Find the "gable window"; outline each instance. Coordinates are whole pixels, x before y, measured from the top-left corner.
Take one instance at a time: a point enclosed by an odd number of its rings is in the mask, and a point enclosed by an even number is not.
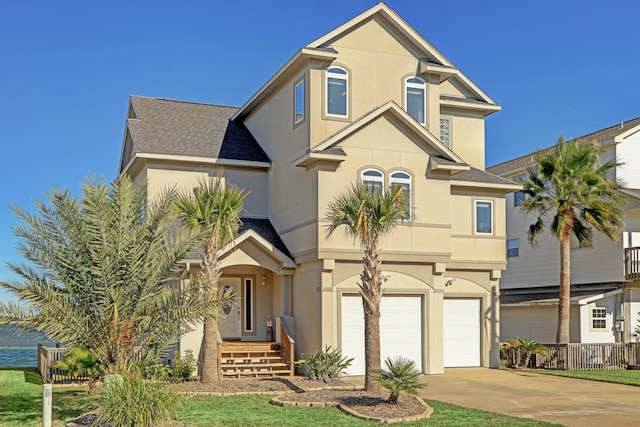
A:
[[[418,77],[410,77],[405,80],[405,104],[407,113],[419,123],[425,126],[426,122],[426,85],[425,81]]]
[[[440,139],[443,144],[449,148],[451,148],[451,118],[440,118]]]
[[[330,67],[326,73],[326,111],[328,115],[333,115],[346,117],[348,109],[347,99],[348,95],[348,72],[344,69],[340,67]]]
[[[519,256],[519,240],[517,239],[508,239],[507,242],[507,257],[515,257]]]
[[[411,205],[411,176],[405,172],[399,171],[391,173],[389,182],[391,186],[396,185],[400,186],[403,192],[407,195],[408,199],[408,204],[406,210],[407,219],[409,218]]]
[[[298,124],[304,120],[305,108],[304,80],[305,79],[301,79],[295,86],[294,93],[294,125]]]
[[[604,308],[591,308],[591,325],[592,329],[607,329],[606,309]]]
[[[373,191],[374,188],[382,191],[384,184],[384,177],[383,173],[375,169],[366,169],[361,174],[361,179],[363,184],[369,191]]]
[[[492,209],[493,203],[492,201],[476,200],[475,203],[475,230],[476,234],[492,234]]]

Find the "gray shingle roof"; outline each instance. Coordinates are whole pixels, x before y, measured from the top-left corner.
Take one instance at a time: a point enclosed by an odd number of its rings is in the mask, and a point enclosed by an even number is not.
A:
[[[483,171],[479,169],[471,167],[471,169],[467,171],[460,172],[451,176],[451,181],[466,181],[488,183],[492,184],[511,185],[515,184],[513,181],[503,178],[497,176],[491,173]]]
[[[269,219],[251,218],[242,218],[242,224],[238,233],[239,236],[249,230],[254,230],[262,237],[287,256],[293,260],[293,257],[275,229]]]
[[[271,160],[243,124],[229,121],[230,117],[237,111],[236,107],[194,103],[163,99],[132,96],[131,101],[136,113],[136,118],[127,118],[127,125],[135,142],[137,152],[215,158],[268,162]]]
[[[574,139],[574,141],[593,141],[600,143],[610,140],[623,133],[635,127],[640,125],[640,118],[636,118],[610,127],[605,129],[582,136]],[[497,175],[501,175],[514,170],[524,169],[532,160],[534,154],[530,154],[505,162],[487,168],[487,171]],[[546,152],[552,150],[556,145],[540,150],[542,152]]]

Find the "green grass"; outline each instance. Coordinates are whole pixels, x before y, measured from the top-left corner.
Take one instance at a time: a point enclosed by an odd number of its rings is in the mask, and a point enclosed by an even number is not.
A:
[[[228,397],[187,397],[178,418],[190,427],[233,426],[284,426],[333,426],[346,427],[375,426],[380,424],[362,420],[345,414],[335,408],[314,408],[282,407],[269,404],[271,396],[255,395],[244,395]],[[400,425],[405,426],[446,427],[466,426],[508,427],[556,426],[556,424],[545,423],[460,407],[435,401],[427,401],[435,409],[430,419]]]
[[[334,408],[312,408],[280,407],[269,403],[271,396],[257,395],[243,395],[228,397],[185,397],[178,418],[186,427],[231,426],[327,426],[350,427],[367,426],[372,427],[378,424],[361,420],[345,414]],[[0,369],[0,427],[36,426],[41,423],[42,399],[42,382],[40,377],[33,369]],[[402,425],[407,426],[450,427],[461,426],[514,427],[553,426],[553,424],[517,418],[456,406],[434,401],[427,401],[435,410],[430,419]],[[98,396],[88,396],[86,387],[53,388],[53,408],[54,426],[58,427],[63,426],[65,421],[97,407]]]
[[[0,427],[36,426],[41,423],[42,411],[42,397],[43,393],[42,380],[39,374],[34,369],[0,369]],[[87,395],[87,387],[67,387],[63,388],[53,388],[53,394],[52,407],[54,426],[64,426],[64,421],[75,417],[96,407],[96,397]]]
[[[602,371],[574,371],[552,370],[541,370],[530,370],[529,372],[540,374],[588,380],[607,382],[623,384],[627,385],[640,386],[640,370],[624,370]]]

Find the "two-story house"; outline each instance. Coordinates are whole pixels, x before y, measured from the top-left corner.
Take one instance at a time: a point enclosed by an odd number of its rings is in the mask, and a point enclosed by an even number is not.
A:
[[[640,244],[640,117],[578,138],[578,140],[598,141],[603,150],[602,161],[615,160],[622,164],[615,169],[613,179],[620,179],[626,187],[622,192],[627,200],[623,213],[624,228],[616,242],[601,233],[595,232],[590,244],[580,245],[574,237],[571,250],[571,287],[570,342],[596,343],[637,341],[640,307],[640,277],[638,267]],[[560,265],[558,243],[547,230],[540,236],[537,246],[532,248],[527,241],[528,226],[535,221],[535,216],[523,217],[519,206],[525,196],[521,191],[507,195],[507,269],[503,274],[501,282],[501,339],[524,337],[546,343],[555,343]],[[517,181],[526,175],[526,166],[533,160],[531,154],[488,168],[494,174]]]
[[[238,306],[227,307],[219,328],[224,340],[265,341],[267,318],[286,323],[295,341],[296,353],[312,352],[326,345],[341,347],[344,355],[355,358],[348,374],[364,373],[363,309],[357,285],[362,268],[362,248],[338,231],[330,238],[326,238],[326,214],[329,204],[358,180],[382,187],[399,184],[409,193],[415,218],[410,224],[402,225],[380,242],[385,278],[381,322],[381,357],[402,355],[414,360],[422,373],[440,374],[446,366],[499,366],[499,281],[505,265],[505,194],[518,188],[514,183],[484,171],[484,119],[501,108],[389,7],[382,2],[300,49],[240,108],[131,96],[119,172],[148,183],[150,195],[170,184],[190,190],[201,177],[210,176],[223,166],[225,179],[249,191],[239,238],[221,256],[224,285],[236,291]],[[203,331],[197,329],[180,338],[180,349],[192,348],[198,354]],[[184,277],[197,268],[199,259],[184,260]],[[277,326],[277,340],[283,339]]]

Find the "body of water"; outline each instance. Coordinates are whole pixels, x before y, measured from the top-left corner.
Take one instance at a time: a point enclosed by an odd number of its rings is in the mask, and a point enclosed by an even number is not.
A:
[[[37,364],[37,345],[42,344],[48,346],[53,346],[52,342],[45,339],[42,333],[26,332],[20,332],[12,328],[4,326],[0,326],[0,368],[16,367],[35,367]]]

